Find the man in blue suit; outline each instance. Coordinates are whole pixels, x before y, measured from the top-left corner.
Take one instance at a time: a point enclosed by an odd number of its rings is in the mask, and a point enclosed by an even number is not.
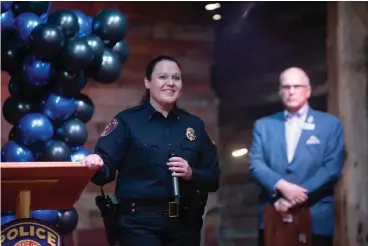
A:
[[[308,204],[311,208],[312,230],[312,246],[332,246],[334,229],[334,200],[333,191],[334,185],[341,174],[343,163],[344,144],[343,125],[341,121],[330,114],[312,109],[308,104],[308,100],[311,94],[311,89],[308,76],[304,71],[298,68],[292,67],[284,71],[280,77],[280,95],[286,110],[258,120],[254,124],[252,148],[250,154],[250,172],[252,176],[261,186],[260,203],[259,208],[260,230],[259,245],[263,245],[262,235],[263,223],[263,205],[273,204],[278,211],[286,214],[287,210],[298,204]]]

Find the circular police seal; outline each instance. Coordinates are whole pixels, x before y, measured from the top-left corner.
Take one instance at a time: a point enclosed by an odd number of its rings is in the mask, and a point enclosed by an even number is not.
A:
[[[17,219],[19,220],[12,221],[3,225],[1,229],[1,245],[4,246],[62,246],[62,235],[58,231],[51,227],[45,222],[39,220],[33,219]]]

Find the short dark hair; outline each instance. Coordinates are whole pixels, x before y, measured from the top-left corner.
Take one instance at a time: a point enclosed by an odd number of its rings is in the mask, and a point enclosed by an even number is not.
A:
[[[159,55],[151,60],[147,65],[146,67],[145,76],[148,80],[151,80],[153,71],[154,71],[156,64],[162,61],[171,61],[176,63],[179,68],[180,69],[181,69],[180,65],[178,61],[172,57],[163,55]],[[141,99],[140,104],[144,104],[149,102],[150,98],[150,91],[149,89],[145,89],[145,91]]]

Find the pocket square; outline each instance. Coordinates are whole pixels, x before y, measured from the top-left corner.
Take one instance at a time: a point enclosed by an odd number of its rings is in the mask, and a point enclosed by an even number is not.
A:
[[[317,137],[313,136],[311,136],[307,141],[306,143],[307,145],[318,144],[320,143],[320,141]]]

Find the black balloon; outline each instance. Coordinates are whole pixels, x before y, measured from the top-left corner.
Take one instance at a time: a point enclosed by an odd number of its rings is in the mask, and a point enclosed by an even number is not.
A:
[[[127,20],[123,13],[117,9],[104,9],[96,15],[94,19],[92,25],[92,32],[101,38],[102,40],[107,41],[113,45],[123,39],[126,34],[128,26]]]
[[[27,54],[27,50],[15,32],[6,32],[6,33],[2,33],[1,38],[1,69],[6,71],[12,74],[19,73],[20,69],[22,68],[23,60]]]
[[[34,28],[30,35],[29,42],[29,48],[35,55],[35,56],[44,60],[51,61],[57,57],[58,57],[62,50],[64,43],[64,36],[61,30],[55,25],[46,23],[47,24],[41,24]]]
[[[67,120],[61,124],[61,125],[56,131],[56,139],[64,142],[68,144],[69,147],[75,147],[79,146],[84,145],[87,140],[88,136],[88,130],[86,126],[83,122],[78,119],[74,118]]]
[[[95,81],[105,84],[109,84],[114,82],[119,78],[122,68],[122,66],[118,55],[114,53],[109,49],[105,48],[102,56],[100,64],[95,68],[91,69],[92,76]]]
[[[65,38],[67,39],[74,38],[76,37],[79,31],[79,26],[78,17],[70,10],[58,10],[53,13],[53,14],[49,16],[48,23],[53,24],[59,27],[63,33]]]
[[[112,47],[112,51],[118,55],[120,59],[121,63],[124,63],[127,59],[129,55],[129,46],[127,41],[125,40],[124,40],[117,43]]]
[[[13,98],[22,99],[27,99],[31,101],[39,101],[43,94],[43,87],[41,86],[35,86],[27,82],[20,74],[16,75],[14,73],[11,78],[8,85],[8,89],[10,94]]]
[[[38,110],[38,106],[39,106],[37,103],[19,100],[16,99],[12,97],[8,97],[3,104],[3,108],[2,109],[5,120],[11,124],[14,125],[18,122],[21,117],[28,113],[35,112]]]
[[[98,36],[91,34],[93,35],[86,36],[82,38],[91,48],[95,58],[101,58],[102,55],[104,50],[104,42]]]
[[[74,115],[77,118],[82,121],[86,123],[87,122],[91,119],[94,113],[94,105],[92,101],[88,96],[83,94],[78,94],[80,95],[75,96],[75,100],[76,108]]]
[[[68,41],[65,45],[62,56],[62,66],[67,70],[71,72],[79,72],[87,68],[92,62],[94,57],[92,49],[83,39],[73,39]]]
[[[65,162],[71,161],[71,151],[67,144],[61,141],[55,140],[51,140],[46,143],[42,152],[39,157],[40,161],[60,162],[67,161]]]
[[[18,142],[21,140],[17,126],[13,126],[9,133],[8,138],[9,141],[13,141]]]
[[[83,72],[73,73],[74,72],[69,72],[65,70],[57,70],[52,79],[52,83],[50,83],[50,91],[52,91],[65,96],[72,96],[78,93],[85,87],[87,83],[87,79],[85,77]]]
[[[70,209],[72,210],[60,211],[58,213],[58,217],[56,223],[56,227],[63,235],[70,233],[76,229],[78,222],[78,214],[75,208]]]
[[[39,16],[40,16],[48,11],[49,5],[49,1],[14,1],[12,5],[12,11],[15,17],[23,13],[27,13],[28,12],[33,13]]]

